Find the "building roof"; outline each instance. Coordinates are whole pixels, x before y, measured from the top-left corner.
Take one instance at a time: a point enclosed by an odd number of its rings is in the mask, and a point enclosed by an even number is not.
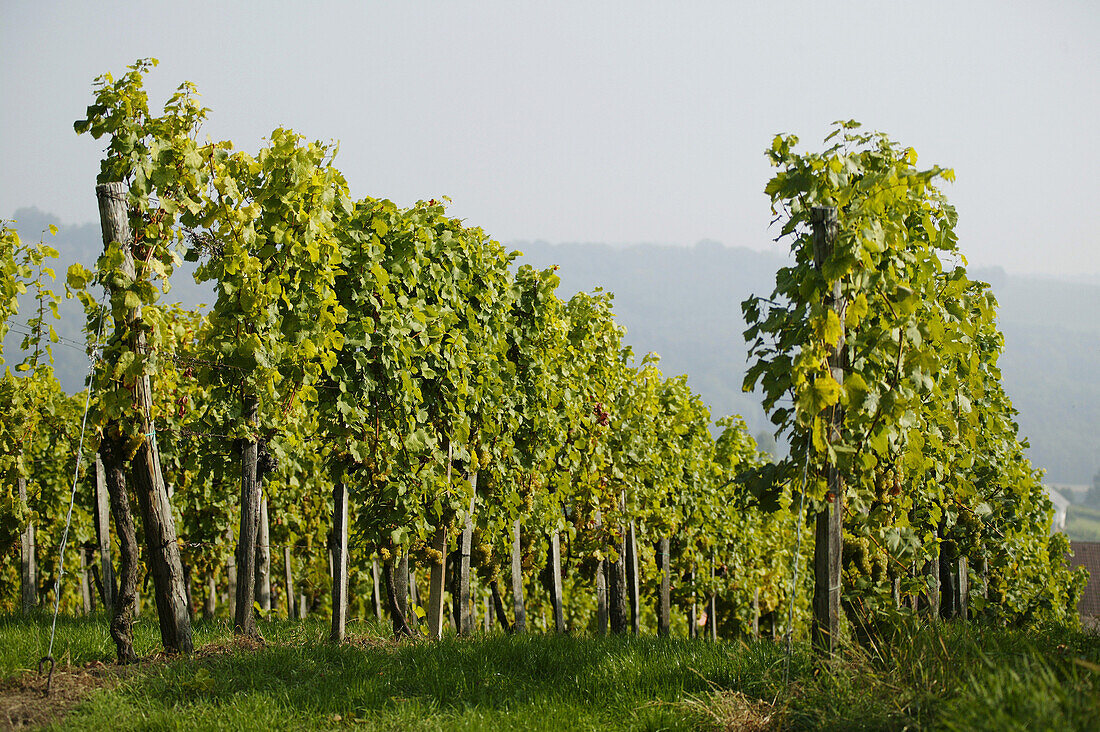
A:
[[[1071,566],[1083,566],[1088,570],[1090,575],[1088,583],[1078,603],[1078,612],[1081,617],[1100,617],[1100,542],[1071,541],[1072,556],[1068,559]]]

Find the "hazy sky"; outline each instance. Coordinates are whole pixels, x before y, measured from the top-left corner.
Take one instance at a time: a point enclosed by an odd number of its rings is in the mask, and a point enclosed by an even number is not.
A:
[[[311,138],[340,140],[338,163],[356,194],[388,197],[402,204],[448,195],[454,212],[501,240],[693,243],[703,237],[757,249],[772,247],[764,185],[772,173],[762,153],[776,132],[793,132],[815,150],[832,120],[854,118],[918,150],[923,164],[953,166],[959,179],[947,192],[961,213],[960,238],[971,265],[1001,265],[1013,273],[1100,274],[1100,238],[1094,221],[1100,184],[1100,2],[688,2],[312,2],[0,2],[0,218],[31,204],[73,223],[95,220],[94,180],[102,145],[73,133],[72,124],[91,101],[91,79],[150,55],[162,61],[148,79],[151,102],[158,107],[181,80],[195,81],[212,113],[205,132],[253,152],[276,125],[290,126]]]

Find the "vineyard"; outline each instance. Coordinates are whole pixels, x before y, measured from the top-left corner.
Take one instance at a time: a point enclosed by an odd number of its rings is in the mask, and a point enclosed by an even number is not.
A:
[[[134,618],[155,612],[164,651],[191,654],[195,617],[228,618],[237,635],[259,639],[274,620],[326,619],[331,641],[344,642],[350,618],[384,619],[395,638],[493,631],[811,640],[819,653],[835,653],[845,639],[871,645],[899,615],[928,624],[941,616],[1027,627],[1049,621],[1076,624],[1075,605],[1086,578],[1066,567],[1067,540],[1049,532],[1052,508],[1028,459],[996,366],[1003,345],[990,286],[969,278],[954,230],[958,215],[938,187],[953,171],[918,167],[916,153],[851,122],[837,124],[821,152],[801,152],[794,136],[776,136],[767,154],[777,171],[765,192],[792,263],[777,272],[774,292],[743,302],[750,367],[744,389],[757,390],[790,457],[777,461],[759,451],[739,416],[713,417],[683,376],[665,377],[656,356],[631,353],[606,291],[558,297],[556,271],[514,265],[516,255],[432,199],[404,209],[383,198],[356,198],[335,163],[336,147],[278,128],[255,155],[199,135],[207,113],[188,82],[155,115],[142,85],[155,60],[95,81],[93,102],[75,129],[107,144],[97,184],[105,249],[94,271],[73,264],[60,291],[54,281],[57,252],[3,227],[0,254],[0,333],[22,334],[22,349],[0,381],[0,610],[30,613],[39,605],[72,616],[107,607],[118,662],[135,662]],[[169,304],[173,272],[184,259],[198,263],[196,280],[213,284],[216,300],[195,312]],[[86,392],[66,395],[51,372],[52,349],[59,344],[82,347],[90,358]],[[59,340],[53,326],[61,297],[80,299],[87,316],[84,343]]]

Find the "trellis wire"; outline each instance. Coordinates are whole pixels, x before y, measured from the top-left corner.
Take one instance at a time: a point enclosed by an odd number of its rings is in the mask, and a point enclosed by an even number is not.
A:
[[[49,661],[50,669],[46,687],[46,694],[50,693],[55,662],[52,653],[55,641],[57,620],[59,612],[61,580],[64,574],[64,556],[74,508],[76,492],[79,481],[84,438],[94,380],[95,367],[98,357],[95,351],[89,357],[90,362],[88,384],[79,440],[76,454],[74,475],[65,527],[60,542],[58,572],[55,578],[54,590],[55,602],[47,655],[39,663],[40,672],[43,662]],[[103,322],[101,321],[100,330],[96,337],[97,344],[102,336]],[[100,303],[101,308],[106,295],[106,291]]]

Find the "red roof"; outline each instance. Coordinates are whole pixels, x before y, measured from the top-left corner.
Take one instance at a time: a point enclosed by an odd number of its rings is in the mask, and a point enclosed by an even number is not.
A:
[[[1071,566],[1084,566],[1090,574],[1089,580],[1078,603],[1078,612],[1081,617],[1100,617],[1100,542],[1071,541],[1072,556],[1068,559]]]

